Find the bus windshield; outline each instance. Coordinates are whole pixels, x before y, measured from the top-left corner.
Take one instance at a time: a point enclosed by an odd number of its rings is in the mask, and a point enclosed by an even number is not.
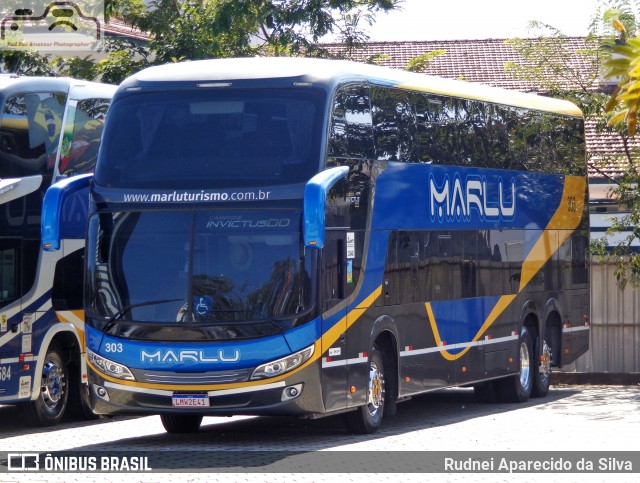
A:
[[[260,89],[233,90],[229,88],[211,89],[201,88],[197,90],[171,92],[133,93],[113,102],[110,113],[110,127],[106,132],[95,177],[97,185],[130,188],[199,188],[293,184],[306,181],[319,170],[323,94],[318,90],[303,88],[294,90]]]
[[[299,210],[212,210],[208,211],[141,212],[120,212],[94,215],[89,222],[90,239],[98,242],[86,252],[97,254],[89,260],[87,310],[97,319],[138,323],[223,325],[232,326],[235,322],[270,321],[294,318],[308,308],[310,296],[309,276],[301,251]]]

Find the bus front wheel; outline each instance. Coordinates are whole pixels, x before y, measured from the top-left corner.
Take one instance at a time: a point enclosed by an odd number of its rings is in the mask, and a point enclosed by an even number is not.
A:
[[[367,390],[367,403],[354,411],[344,414],[344,420],[346,428],[350,432],[360,434],[370,434],[376,432],[381,423],[384,409],[385,395],[386,389],[384,372],[385,368],[382,355],[378,348],[374,347],[370,352],[369,367],[369,378]]]
[[[50,426],[57,424],[61,419],[65,411],[68,399],[68,365],[64,359],[62,350],[54,341],[47,350],[40,376],[40,391],[37,399],[18,405],[23,420],[29,425]]]
[[[198,431],[204,416],[198,415],[170,415],[164,414],[160,416],[163,426],[168,433],[180,434],[189,433],[194,433]]]

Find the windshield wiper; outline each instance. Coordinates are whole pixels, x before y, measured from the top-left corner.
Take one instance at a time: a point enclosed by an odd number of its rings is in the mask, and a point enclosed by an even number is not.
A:
[[[118,319],[131,309],[147,306],[160,304],[164,303],[175,302],[183,300],[184,299],[165,299],[149,301],[128,305],[126,306],[108,319],[102,329],[102,333],[107,333],[112,327],[116,325]]]

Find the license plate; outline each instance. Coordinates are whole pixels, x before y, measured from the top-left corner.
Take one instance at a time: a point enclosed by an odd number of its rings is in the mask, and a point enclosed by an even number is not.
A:
[[[174,394],[172,397],[172,405],[175,407],[210,407],[208,395],[200,394]]]

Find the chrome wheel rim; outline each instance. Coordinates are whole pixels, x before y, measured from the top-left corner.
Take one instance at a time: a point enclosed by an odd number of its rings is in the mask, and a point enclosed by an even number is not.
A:
[[[64,378],[64,374],[61,367],[53,360],[47,360],[43,368],[41,391],[42,400],[49,409],[54,409],[63,397],[65,383]]]
[[[523,388],[527,389],[531,382],[530,377],[530,355],[527,344],[523,341],[520,346],[520,383]]]
[[[543,345],[540,360],[539,372],[543,381],[550,377],[551,373],[551,360],[552,356],[551,347],[548,345],[546,340],[543,340]]]
[[[370,415],[373,416],[379,411],[383,404],[384,400],[384,380],[383,375],[375,361],[371,361],[370,365],[369,380],[369,386],[367,407]]]

